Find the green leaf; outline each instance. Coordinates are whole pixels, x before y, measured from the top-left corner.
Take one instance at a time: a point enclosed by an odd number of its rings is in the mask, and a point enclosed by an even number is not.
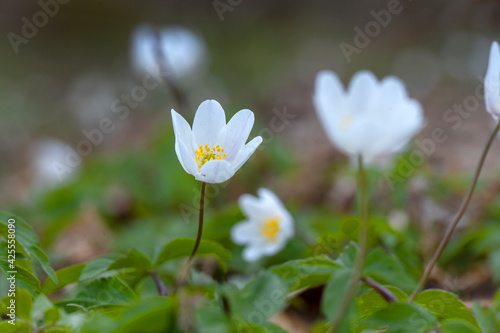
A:
[[[330,321],[334,319],[340,308],[340,306],[346,294],[348,287],[352,274],[352,268],[342,268],[337,271],[331,278],[328,282],[323,292],[321,303],[321,308],[322,312],[326,317]]]
[[[15,325],[13,325],[6,321],[2,321],[4,322],[0,322],[0,332],[5,333],[30,333],[31,331],[31,327],[27,324],[17,321],[16,320]]]
[[[350,268],[353,267],[356,260],[357,253],[358,251],[358,247],[356,243],[352,241],[344,248],[344,250],[343,251],[335,261],[335,262],[341,266],[346,268]]]
[[[31,313],[31,322],[35,323],[36,322],[40,320],[48,310],[54,307],[54,306],[50,301],[44,294],[39,294],[35,299],[33,303],[33,309]]]
[[[88,263],[81,274],[79,281],[83,281],[88,279],[95,278],[106,271],[111,264],[116,260],[121,257],[118,255],[109,255],[100,257],[93,260]]]
[[[456,295],[442,290],[425,290],[417,295],[414,301],[431,311],[437,319],[441,322],[453,319],[464,320],[468,322],[474,327],[479,328],[479,327],[473,313],[460,301]]]
[[[16,242],[16,251],[19,251],[27,256],[27,257],[36,259],[40,264],[45,273],[57,283],[56,275],[54,271],[50,266],[48,258],[45,253],[41,250],[38,238],[29,225],[22,219],[8,212],[0,211],[0,236],[3,236],[7,241],[8,237],[8,219],[14,219]]]
[[[271,267],[270,270],[279,276],[285,283],[288,287],[290,292],[305,288],[310,288],[325,284],[330,278],[333,272],[339,269],[341,266],[325,256],[318,256],[305,259],[293,260],[278,266]]]
[[[491,309],[483,308],[479,303],[475,302],[473,304],[473,310],[474,314],[482,333],[496,333],[500,331],[500,322],[497,322],[495,314]]]
[[[138,250],[133,249],[126,255],[118,259],[111,264],[107,269],[107,271],[115,271],[118,273],[118,277],[124,281],[131,286],[134,287],[138,281],[150,271],[152,267],[152,263],[150,259],[144,254]]]
[[[461,320],[448,320],[441,325],[440,330],[443,333],[480,333],[477,328],[476,328],[469,323],[465,321]]]
[[[174,324],[176,319],[175,312],[175,302],[172,298],[160,297],[154,297],[142,301],[138,304],[126,310],[121,317],[118,325],[114,332],[119,333],[130,333],[147,331],[152,332],[168,332],[172,331],[171,328]],[[143,330],[146,326],[147,330]]]
[[[80,264],[78,265],[70,266],[57,271],[56,274],[58,282],[56,286],[51,279],[47,279],[44,283],[42,287],[42,291],[45,295],[49,295],[72,283],[78,282],[81,275],[83,271],[87,264]]]
[[[155,262],[155,267],[162,265],[164,262],[190,256],[195,244],[195,239],[177,238],[166,244],[161,250]],[[216,242],[207,240],[201,240],[196,256],[215,256],[223,269],[228,270],[225,261],[231,261],[231,252],[224,248],[223,246]]]
[[[238,318],[242,322],[254,325],[260,325],[273,315],[286,307],[287,303],[287,294],[288,288],[277,275],[269,271],[263,271],[258,274],[256,278],[249,283],[242,289],[238,291],[226,291],[225,293],[229,300],[231,311],[234,318]]]
[[[423,333],[437,326],[437,321],[429,311],[418,304],[410,303],[390,303],[385,307],[377,311],[368,318],[363,321],[362,325],[367,328],[380,329],[386,329],[384,333]]]
[[[228,332],[230,325],[229,317],[225,314],[223,309],[217,304],[210,304],[199,307],[196,311],[196,319],[198,327],[203,327],[203,333],[211,333]]]
[[[123,305],[136,298],[132,289],[125,283],[116,277],[108,277],[94,280],[82,287],[81,290],[77,295],[77,300],[72,301],[71,303],[80,304],[85,307],[107,305]]]
[[[411,292],[416,287],[416,281],[408,275],[403,266],[395,255],[387,254],[383,249],[375,249],[368,254],[366,258],[363,270],[363,275],[371,277],[381,284],[388,284],[399,288],[407,292]]]
[[[32,294],[30,295],[36,296],[40,291],[40,284],[36,276],[27,270],[21,267],[17,266],[16,269],[17,273],[13,274],[7,272],[12,271],[9,267],[9,262],[0,258],[0,267],[7,278],[11,276],[11,275],[15,275],[16,281],[16,287],[20,289],[24,288],[28,290]]]
[[[21,289],[16,291],[15,301],[16,311],[16,316],[17,316],[27,321],[30,321],[30,314],[32,309],[33,301],[31,294],[27,290],[23,289]]]
[[[363,320],[371,316],[372,314],[388,305],[388,302],[375,290],[372,289],[367,292],[361,295],[357,300],[359,313],[359,318]],[[386,286],[387,289],[396,297],[399,302],[407,302],[408,297],[405,293],[396,287]]]

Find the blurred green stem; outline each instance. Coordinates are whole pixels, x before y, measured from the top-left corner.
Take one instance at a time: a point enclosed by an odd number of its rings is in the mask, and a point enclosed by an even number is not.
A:
[[[489,151],[500,129],[500,121],[499,121],[489,139],[482,153],[472,181],[457,213],[445,233],[440,243],[431,260],[428,264],[417,286],[411,295],[409,299],[410,302],[414,300],[417,294],[425,285],[433,269],[446,246],[455,228],[464,214],[469,204],[483,166]]]
[[[368,211],[367,188],[367,181],[363,163],[362,155],[358,155],[358,186],[360,193],[361,224],[359,234],[359,249],[353,270],[350,282],[339,309],[328,332],[337,332],[349,308],[349,306],[357,290],[361,278],[362,270],[364,264],[367,247],[368,233]]]

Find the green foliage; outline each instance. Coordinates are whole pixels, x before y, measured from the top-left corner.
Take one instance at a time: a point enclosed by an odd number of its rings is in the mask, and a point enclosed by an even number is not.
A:
[[[157,257],[155,263],[155,267],[159,266],[168,261],[190,256],[196,241],[195,239],[174,239],[163,246]],[[212,256],[216,258],[223,269],[227,271],[227,265],[225,262],[231,260],[231,253],[219,244],[215,242],[207,240],[201,240],[196,256]]]
[[[433,313],[437,320],[442,323],[448,320],[458,319],[466,321],[475,328],[479,328],[473,313],[459,300],[457,296],[442,290],[427,290],[418,294],[415,299],[415,303],[419,304]]]

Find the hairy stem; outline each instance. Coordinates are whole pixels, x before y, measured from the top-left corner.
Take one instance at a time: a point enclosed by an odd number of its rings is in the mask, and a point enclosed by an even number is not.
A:
[[[348,287],[339,309],[328,332],[336,332],[340,326],[341,323],[347,312],[352,299],[354,296],[357,290],[361,276],[367,248],[368,232],[368,211],[367,188],[367,184],[366,175],[364,169],[362,156],[358,155],[358,186],[360,193],[361,224],[359,234],[359,249],[353,270],[350,283]]]
[[[483,166],[489,151],[500,129],[500,121],[496,126],[487,143],[483,151],[473,177],[473,179],[463,200],[457,213],[445,233],[431,260],[427,265],[423,274],[417,286],[411,295],[409,301],[413,301],[417,294],[425,285],[434,267],[449,241],[454,230],[464,214],[469,204]]]

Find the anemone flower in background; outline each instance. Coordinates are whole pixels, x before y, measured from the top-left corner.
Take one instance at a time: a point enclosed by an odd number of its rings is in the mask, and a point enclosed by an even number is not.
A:
[[[493,42],[491,46],[489,58],[488,69],[484,81],[484,91],[486,108],[488,112],[492,115],[495,120],[498,120],[500,116],[500,50],[499,46],[497,42]]]
[[[254,123],[254,113],[246,108],[236,113],[227,124],[224,111],[221,105],[216,100],[205,100],[199,107],[195,115],[192,129],[182,116],[172,109],[172,117],[175,136],[175,150],[180,163],[186,172],[194,176],[196,180],[207,183],[220,183],[226,181],[234,175],[237,170],[244,164],[262,142],[262,138],[258,136],[246,144],[249,135]]]
[[[269,190],[262,188],[258,190],[258,198],[248,194],[242,195],[239,199],[239,205],[247,219],[234,225],[231,231],[231,238],[237,244],[246,246],[243,252],[243,259],[250,262],[255,261],[263,256],[270,256],[276,254],[285,246],[287,242],[294,234],[294,223],[291,216],[277,196]]]
[[[206,56],[206,47],[201,37],[186,28],[177,26],[161,28],[157,30],[152,26],[146,24],[142,24],[135,29],[132,35],[131,48],[132,66],[135,72],[140,75],[151,73],[160,76],[160,73],[163,69],[177,81],[198,77],[203,72]]]
[[[402,148],[424,125],[422,108],[419,102],[408,97],[404,84],[397,77],[386,77],[379,83],[373,73],[366,71],[360,71],[353,76],[347,91],[345,91],[341,82],[337,75],[330,71],[323,71],[317,74],[314,96],[314,103],[319,118],[331,142],[344,153],[355,158],[361,155],[366,163],[375,158],[390,154]]]

